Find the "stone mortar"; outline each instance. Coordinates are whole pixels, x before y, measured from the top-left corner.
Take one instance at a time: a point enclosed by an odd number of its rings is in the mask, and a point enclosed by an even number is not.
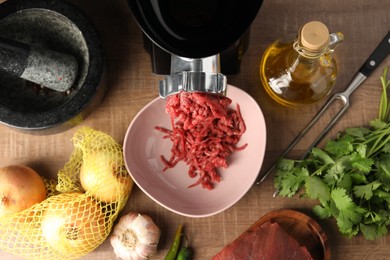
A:
[[[64,93],[51,90],[0,71],[0,121],[9,126],[35,133],[42,134],[53,133],[65,130],[81,122],[93,109],[100,102],[106,89],[100,85],[103,74],[104,56],[100,38],[95,27],[87,17],[78,9],[66,1],[58,0],[14,0],[0,4],[0,36],[35,46],[69,54],[75,57],[78,61],[79,67],[78,78],[73,86],[68,92]]]

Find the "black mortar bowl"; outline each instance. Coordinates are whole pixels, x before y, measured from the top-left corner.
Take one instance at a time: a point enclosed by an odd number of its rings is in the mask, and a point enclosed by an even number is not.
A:
[[[2,37],[72,55],[77,59],[79,66],[78,78],[72,88],[66,92],[59,92],[45,88],[4,72],[0,71],[0,122],[11,127],[31,133],[44,134],[51,134],[66,130],[76,125],[84,120],[100,102],[104,95],[106,88],[102,86],[102,82],[104,66],[104,53],[100,37],[95,26],[86,15],[73,5],[63,0],[12,0],[0,4],[0,33]]]

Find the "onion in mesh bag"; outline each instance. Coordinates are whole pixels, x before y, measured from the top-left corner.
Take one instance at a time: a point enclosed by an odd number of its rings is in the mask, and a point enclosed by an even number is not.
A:
[[[71,192],[53,196],[48,199],[50,203],[47,203],[47,208],[43,213],[41,226],[43,236],[52,249],[65,254],[78,254],[91,251],[101,244],[107,236],[106,232],[110,232],[106,229],[105,222],[105,215],[102,210],[100,205],[90,197],[78,192]]]
[[[125,197],[132,189],[133,182],[124,165],[122,155],[118,153],[120,151],[99,149],[95,151],[89,151],[89,153],[84,152],[83,161],[80,170],[80,179],[82,187],[96,198],[97,200],[108,203],[113,203]]]

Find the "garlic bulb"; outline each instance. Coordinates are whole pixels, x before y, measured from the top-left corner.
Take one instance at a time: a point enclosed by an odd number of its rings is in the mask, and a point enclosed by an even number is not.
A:
[[[138,260],[147,259],[154,255],[157,250],[157,246],[161,233],[159,228],[149,216],[133,212],[131,212],[121,217],[118,223],[114,228],[113,232],[110,238],[111,244],[117,257],[124,260]]]

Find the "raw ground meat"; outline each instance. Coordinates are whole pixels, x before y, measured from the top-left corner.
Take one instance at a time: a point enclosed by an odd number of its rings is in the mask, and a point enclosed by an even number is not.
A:
[[[225,247],[217,254],[211,260],[306,260],[313,259],[306,247],[299,245],[297,241],[288,234],[279,224],[268,221],[265,223],[247,231],[230,244]]]
[[[157,126],[156,129],[166,134],[163,138],[168,138],[172,141],[171,156],[168,160],[163,156],[160,157],[165,166],[164,171],[175,166],[180,161],[184,161],[189,167],[188,175],[192,178],[199,178],[191,187],[201,184],[202,187],[210,190],[214,188],[215,183],[220,182],[220,175],[217,171],[218,167],[227,168],[227,158],[232,152],[242,150],[248,145],[245,144],[240,147],[236,146],[242,135],[247,130],[245,124],[240,112],[240,108],[237,103],[236,109],[228,108],[232,100],[224,96],[202,93],[192,93],[182,92],[178,94],[167,97],[166,110],[170,117],[172,130]]]

